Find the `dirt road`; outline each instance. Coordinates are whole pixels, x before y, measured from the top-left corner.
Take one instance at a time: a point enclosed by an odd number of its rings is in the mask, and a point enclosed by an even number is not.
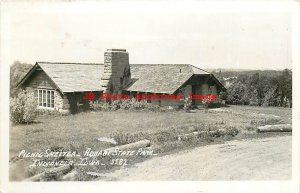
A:
[[[129,168],[125,168],[106,175],[110,180],[287,180],[291,178],[291,174],[292,136],[282,136],[278,137],[237,141],[231,141],[224,144],[209,145],[173,154],[160,157],[156,157],[141,163],[135,164]]]

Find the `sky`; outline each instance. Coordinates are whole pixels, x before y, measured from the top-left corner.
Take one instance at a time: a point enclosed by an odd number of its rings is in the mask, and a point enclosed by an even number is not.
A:
[[[91,3],[78,2],[26,3],[9,3],[4,11],[2,8],[2,34],[6,35],[2,48],[5,48],[6,62],[10,65],[15,61],[25,62],[33,64],[37,61],[62,62],[81,62],[102,63],[105,50],[111,48],[122,48],[128,50],[130,63],[165,63],[169,64],[176,63],[190,64],[207,69],[225,68],[236,69],[277,69],[292,68],[291,62],[292,26],[290,12],[280,6],[269,4],[263,5],[243,5],[235,7],[230,4],[207,4],[194,1],[185,1],[189,3],[176,1],[172,3],[168,1],[152,1],[134,2],[103,1]]]

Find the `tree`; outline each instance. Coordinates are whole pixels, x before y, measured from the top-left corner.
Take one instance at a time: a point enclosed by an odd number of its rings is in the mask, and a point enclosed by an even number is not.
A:
[[[240,104],[245,105],[249,103],[249,99],[248,101],[246,94],[247,87],[243,84],[242,83],[237,81],[231,85],[230,86],[227,90],[227,103],[229,104],[242,105]]]
[[[33,65],[25,63],[22,63],[18,61],[15,61],[10,67],[10,96],[12,97],[16,96],[17,91],[16,86],[27,73],[32,67]]]
[[[229,104],[236,104],[264,106],[273,106],[292,107],[292,70],[286,69],[282,71],[251,71],[247,74],[243,72],[239,74],[235,82],[228,87],[227,91],[227,95],[226,102]]]
[[[292,107],[292,71],[288,69],[286,69],[282,71],[281,75],[274,77],[273,76],[272,83],[276,89],[274,94],[280,98],[278,106],[286,107],[287,105],[287,103],[289,103],[289,107]]]
[[[276,95],[276,91],[275,93],[276,89],[273,87],[271,87],[265,94],[264,100],[263,101],[262,106],[278,106],[278,97]]]

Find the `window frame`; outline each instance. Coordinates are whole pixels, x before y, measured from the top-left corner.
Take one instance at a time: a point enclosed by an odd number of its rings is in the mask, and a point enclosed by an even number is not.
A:
[[[56,108],[54,106],[55,100],[54,102],[55,90],[51,89],[45,89],[39,88],[35,90],[35,96],[37,103],[37,108],[42,109],[52,109]],[[48,94],[49,92],[49,96]]]

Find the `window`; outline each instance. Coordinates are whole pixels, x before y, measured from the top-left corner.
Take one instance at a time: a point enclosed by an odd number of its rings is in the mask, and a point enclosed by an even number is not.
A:
[[[54,91],[52,90],[41,89],[37,89],[36,91],[35,89],[35,95],[34,95],[36,99],[38,102],[38,106],[41,107],[54,108]]]

